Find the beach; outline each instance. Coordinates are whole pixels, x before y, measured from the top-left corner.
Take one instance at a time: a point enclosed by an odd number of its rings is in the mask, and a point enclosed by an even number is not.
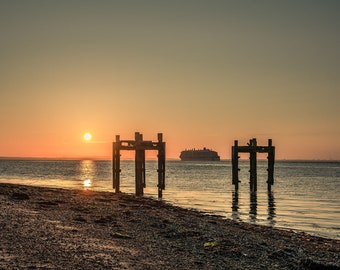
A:
[[[110,192],[99,192],[88,190],[74,190],[7,184],[0,184],[1,227],[0,234],[0,269],[340,269],[340,241],[313,236],[305,233],[297,233],[291,230],[280,230],[269,227],[234,221],[217,216],[173,206],[160,200],[124,194],[117,194]]]

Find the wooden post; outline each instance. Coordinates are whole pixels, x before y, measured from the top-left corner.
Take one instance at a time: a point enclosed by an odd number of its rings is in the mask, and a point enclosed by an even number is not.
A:
[[[275,154],[275,147],[272,146],[272,141],[270,138],[268,141],[268,170],[267,168],[268,173],[268,177],[267,181],[268,189],[269,191],[271,189],[271,185],[275,184],[274,183],[274,172]]]
[[[116,165],[115,157],[116,151],[116,142],[113,142],[112,145],[112,186],[114,190],[116,187],[116,181],[115,177]]]
[[[115,192],[118,193],[120,192],[120,150],[121,143],[120,140],[120,136],[118,135],[116,135],[116,142],[113,143],[113,158],[112,162],[113,170],[113,187],[115,188]]]
[[[238,190],[238,186],[239,182],[238,173],[239,172],[238,163],[239,156],[238,155],[238,142],[236,139],[234,142],[234,146],[232,146],[232,185],[233,183],[235,185],[235,189]]]
[[[165,142],[163,142],[163,135],[162,133],[158,133],[158,170],[157,168],[158,176],[158,186],[157,184],[158,190],[158,198],[162,198],[162,190],[165,189]]]
[[[255,138],[254,138],[249,141],[250,150],[250,158],[249,156],[250,162],[250,187],[251,191],[256,191],[257,189],[257,150],[256,152],[257,143]]]
[[[135,132],[135,148],[136,146],[135,155],[135,193],[138,197],[139,193],[139,178],[140,180],[139,171],[140,171],[139,167],[140,163],[139,158],[138,152],[139,153],[137,149],[138,145],[139,137],[139,133],[137,132]]]
[[[143,188],[147,187],[146,186],[146,179],[145,175],[146,171],[145,158],[145,150],[140,150],[141,152],[140,151],[141,157],[141,165],[142,175],[141,188],[143,194]]]
[[[136,146],[135,155],[135,187],[136,195],[139,196],[143,195],[143,152],[144,152],[141,146],[141,143],[143,139],[143,135],[138,132],[136,132],[135,135],[135,148]]]

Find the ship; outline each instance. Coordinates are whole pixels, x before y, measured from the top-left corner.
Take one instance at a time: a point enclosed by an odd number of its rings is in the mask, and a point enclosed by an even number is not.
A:
[[[186,150],[182,151],[180,155],[180,159],[183,161],[220,161],[220,157],[217,152],[210,149],[208,149],[204,147],[203,149],[194,149]]]

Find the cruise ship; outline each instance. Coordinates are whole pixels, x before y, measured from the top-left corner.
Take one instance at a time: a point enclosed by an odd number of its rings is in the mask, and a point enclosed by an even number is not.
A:
[[[183,161],[220,161],[220,157],[217,152],[210,149],[208,149],[204,147],[203,149],[196,149],[186,150],[182,151],[180,155],[180,159]]]

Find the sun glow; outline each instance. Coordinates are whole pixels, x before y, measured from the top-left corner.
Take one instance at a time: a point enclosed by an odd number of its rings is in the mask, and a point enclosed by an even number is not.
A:
[[[86,141],[90,141],[92,138],[92,134],[90,133],[86,133],[83,135],[83,139]]]

